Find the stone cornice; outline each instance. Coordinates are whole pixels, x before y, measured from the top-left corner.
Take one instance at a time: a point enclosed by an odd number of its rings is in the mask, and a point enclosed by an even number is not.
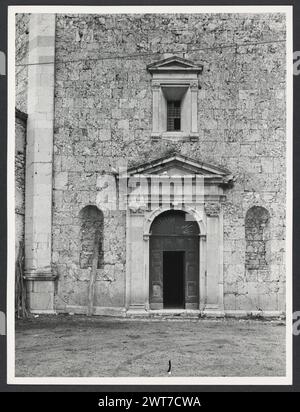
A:
[[[57,274],[47,273],[36,273],[30,272],[32,273],[25,273],[24,277],[23,278],[28,281],[53,281],[57,279]]]

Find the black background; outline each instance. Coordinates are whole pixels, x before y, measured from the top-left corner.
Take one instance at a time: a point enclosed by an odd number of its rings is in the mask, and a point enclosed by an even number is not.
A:
[[[61,407],[61,400],[56,399],[58,394],[45,392],[64,392],[63,397],[69,409],[83,404],[86,409],[97,408],[98,398],[107,395],[121,397],[122,393],[126,398],[134,397],[141,401],[142,392],[155,395],[167,396],[167,392],[173,396],[180,394],[195,396],[196,391],[199,396],[203,409],[218,407],[228,409],[244,408],[257,409],[261,406],[261,400],[256,397],[263,394],[257,392],[268,392],[267,406],[279,408],[297,407],[296,398],[299,394],[293,392],[300,392],[300,336],[293,336],[293,386],[174,386],[111,385],[99,385],[95,386],[85,385],[6,385],[6,336],[0,335],[0,395],[3,402],[9,394],[3,392],[23,392],[20,396],[9,396],[9,407],[19,407],[39,410],[44,407]],[[80,5],[84,6],[117,5],[160,5],[250,5],[293,5],[293,51],[300,51],[300,0],[294,1],[207,1],[203,0],[193,1],[119,1],[65,0],[29,1],[0,0],[0,50],[7,53],[7,6],[12,5]],[[7,146],[7,76],[0,76],[0,190],[1,196],[0,225],[0,311],[6,312],[6,259],[7,249],[6,245],[7,231],[6,182],[7,174],[6,170],[7,164],[6,152]],[[300,241],[300,220],[297,212],[300,208],[300,147],[299,141],[300,123],[299,109],[300,103],[300,75],[293,76],[294,88],[293,159],[294,157],[293,223],[293,311],[300,311],[300,277],[297,272],[300,265],[299,245]],[[288,406],[285,396],[280,398],[276,392],[289,392],[294,399],[288,399],[292,403]],[[40,394],[35,393],[33,397],[24,392],[44,392]],[[233,392],[242,392],[238,398]],[[211,392],[223,392],[219,396]]]

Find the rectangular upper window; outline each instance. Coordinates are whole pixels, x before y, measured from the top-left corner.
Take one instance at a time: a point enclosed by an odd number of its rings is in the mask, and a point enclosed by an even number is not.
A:
[[[167,131],[180,131],[181,129],[181,102],[179,101],[167,101]]]
[[[187,138],[193,140],[199,137],[198,128],[198,91],[200,87],[198,76],[203,70],[203,65],[195,65],[192,61],[176,56],[154,62],[147,66],[148,71],[152,74],[152,131],[151,136],[156,139],[163,138],[176,141]]]

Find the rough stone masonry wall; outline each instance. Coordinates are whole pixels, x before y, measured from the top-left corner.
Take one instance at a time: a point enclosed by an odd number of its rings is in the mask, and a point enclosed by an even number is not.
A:
[[[224,223],[224,248],[225,310],[276,310],[284,308],[285,267],[284,263],[285,207],[285,43],[277,41],[285,39],[285,18],[280,14],[132,15],[58,15],[56,23],[56,74],[55,97],[53,257],[59,276],[56,307],[63,308],[67,305],[86,305],[88,270],[79,268],[79,212],[86,204],[95,204],[97,177],[110,171],[120,159],[128,159],[130,166],[163,156],[174,150],[192,158],[228,168],[236,177],[235,186],[227,192],[227,200],[223,203]],[[147,64],[174,54],[204,65],[198,97],[198,125],[200,137],[198,142],[182,142],[152,141],[150,137],[152,125],[152,108],[151,77],[146,68]],[[125,214],[120,212],[104,216],[104,268],[99,270],[96,294],[98,306],[124,306],[125,281]],[[271,257],[269,274],[264,278],[247,277],[245,267],[245,218],[247,210],[254,205],[266,208],[270,214]]]
[[[17,260],[21,243],[24,250],[25,216],[25,170],[26,148],[26,130],[27,120],[26,116],[27,110],[27,78],[28,74],[27,67],[20,64],[26,64],[28,53],[28,36],[29,14],[16,14],[16,36],[15,41],[16,58],[15,62],[16,66],[16,78],[15,97],[16,101],[15,124],[15,255]]]
[[[15,40],[16,58],[15,64],[16,64],[16,108],[25,113],[27,113],[27,95],[28,73],[28,69],[26,65],[28,62],[28,50],[29,28],[29,22],[30,14],[21,14],[17,13],[15,18],[16,26],[16,36]]]

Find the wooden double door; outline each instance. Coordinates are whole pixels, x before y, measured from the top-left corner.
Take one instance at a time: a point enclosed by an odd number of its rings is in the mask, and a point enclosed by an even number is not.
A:
[[[199,305],[199,229],[197,223],[191,219],[187,219],[187,213],[179,211],[168,211],[159,216],[153,223],[151,228],[150,247],[150,283],[149,287],[150,293],[149,300],[151,309],[198,309]]]

